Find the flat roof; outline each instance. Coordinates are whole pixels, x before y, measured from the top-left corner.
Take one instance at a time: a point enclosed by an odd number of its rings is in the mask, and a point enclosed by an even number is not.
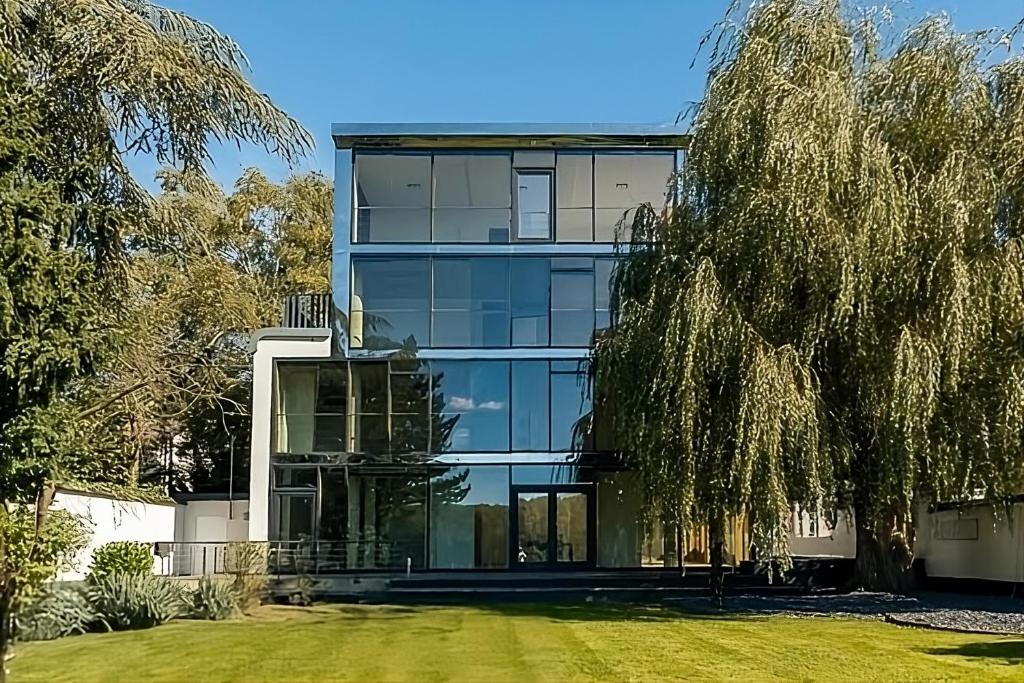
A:
[[[482,147],[615,146],[685,147],[689,139],[685,127],[678,124],[637,123],[434,123],[417,122],[413,123],[336,123],[332,125],[332,134],[336,148],[367,147],[423,147],[466,146]]]

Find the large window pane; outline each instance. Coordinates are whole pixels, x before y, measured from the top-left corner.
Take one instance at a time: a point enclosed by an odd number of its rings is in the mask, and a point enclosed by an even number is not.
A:
[[[378,362],[359,362],[351,364],[352,390],[352,405],[351,432],[349,440],[349,451],[374,455],[390,453],[390,443],[388,425],[388,363]]]
[[[508,242],[511,222],[511,160],[509,154],[473,154],[469,155],[436,155],[434,162],[434,242]]]
[[[390,399],[391,411],[391,453],[426,453],[429,448],[430,433],[431,429],[429,413],[430,379],[426,372],[397,372],[393,366],[389,379],[391,391]]]
[[[511,302],[512,346],[548,346],[550,261],[545,258],[512,258],[511,263]]]
[[[610,290],[612,275],[615,265],[615,259],[600,258],[595,260],[595,329],[599,331],[610,327],[610,302],[611,294]]]
[[[589,154],[566,154],[560,153],[557,158],[556,177],[556,201],[557,211],[556,232],[558,241],[569,242],[593,242],[593,156]]]
[[[547,361],[513,361],[512,366],[512,451],[547,451],[549,447],[549,366]]]
[[[426,521],[426,478],[419,473],[375,473],[374,469],[350,469],[347,476],[343,468],[325,470],[323,480],[320,534],[321,552],[344,568],[377,568],[404,569],[409,558],[414,568],[424,568],[424,549]]]
[[[620,239],[628,241],[633,209],[642,203],[650,203],[657,210],[664,205],[668,180],[674,169],[674,154],[643,154],[596,154],[594,160],[595,242],[609,242],[615,239],[616,225],[622,222],[623,232]]]
[[[552,177],[550,172],[540,171],[521,171],[516,173],[517,181],[517,240],[549,240],[551,236],[551,187]]]
[[[551,346],[586,346],[590,344],[594,326],[594,276],[592,259],[554,259],[552,263],[551,282]]]
[[[506,347],[509,343],[509,271],[508,258],[477,258],[455,259],[439,258],[434,261],[433,345],[437,347]]]
[[[406,347],[418,347],[428,343],[430,293],[429,261],[424,258],[409,259],[362,259],[353,261],[354,283],[352,307],[352,328],[350,332],[354,347],[360,339],[364,348],[383,349]]]
[[[447,569],[466,568],[505,568],[508,563],[508,509],[509,499],[508,468],[481,466],[454,468],[433,476],[430,483],[430,567]]]
[[[432,449],[436,452],[500,452],[509,450],[509,363],[502,361],[437,361],[432,364],[435,389],[434,403],[441,406],[440,425],[446,438],[433,440]]]
[[[599,567],[637,567],[641,565],[642,530],[641,525],[641,493],[638,479],[633,472],[605,472],[598,475],[597,496],[597,562]]]
[[[577,371],[570,367],[576,363],[565,363],[553,362],[551,378],[551,450],[556,451],[575,451],[586,450],[589,444],[591,402],[586,373],[581,370]]]
[[[416,155],[358,154],[355,162],[357,215],[356,217],[356,242],[426,242],[430,240],[430,186],[431,158],[429,154]]]
[[[279,540],[286,541],[300,541],[312,539],[313,533],[313,519],[314,499],[313,495],[277,495],[277,535]]]
[[[317,365],[278,363],[277,368],[276,436],[276,451],[282,453],[304,454],[313,451],[314,441],[314,421],[317,379]]]

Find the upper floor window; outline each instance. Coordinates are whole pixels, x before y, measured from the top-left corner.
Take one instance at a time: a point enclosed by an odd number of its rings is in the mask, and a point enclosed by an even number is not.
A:
[[[659,209],[666,201],[666,188],[675,165],[674,151],[607,151],[509,152],[480,150],[472,152],[357,153],[355,157],[355,242],[507,243],[516,241],[549,240],[560,242],[613,242],[617,235],[627,240],[634,208],[647,202]]]

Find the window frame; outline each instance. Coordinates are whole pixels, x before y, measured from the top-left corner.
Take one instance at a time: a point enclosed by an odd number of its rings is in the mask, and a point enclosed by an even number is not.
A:
[[[556,185],[555,170],[550,168],[523,167],[525,168],[512,168],[512,196],[513,230],[510,236],[510,243],[550,243],[555,241],[556,227]],[[545,177],[548,182],[547,214],[548,218],[548,230],[546,237],[524,237],[519,233],[522,227],[520,201],[521,186],[519,181],[519,177]]]

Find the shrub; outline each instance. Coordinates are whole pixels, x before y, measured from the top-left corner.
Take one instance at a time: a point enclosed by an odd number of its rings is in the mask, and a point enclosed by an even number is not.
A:
[[[94,551],[90,571],[90,577],[106,577],[114,574],[135,576],[152,574],[154,562],[151,546],[147,543],[124,541],[119,541],[106,544]]]
[[[23,608],[17,616],[15,624],[15,636],[20,641],[42,640],[50,640],[74,634],[85,633],[98,619],[98,615],[90,601],[84,585],[50,587],[36,596],[34,600]]]
[[[266,596],[269,583],[267,572],[267,544],[255,542],[233,542],[228,544],[225,565],[226,571],[234,577],[232,587],[238,602],[239,609],[246,613],[260,605]]]
[[[238,606],[236,596],[231,586],[227,582],[214,580],[208,576],[204,576],[200,579],[197,589],[191,594],[191,608],[189,616],[196,619],[221,620],[229,618],[235,614]]]
[[[142,575],[112,574],[110,575],[90,578],[88,590],[89,600],[105,625],[113,630],[148,628],[188,613],[185,589],[177,582],[150,574]]]

